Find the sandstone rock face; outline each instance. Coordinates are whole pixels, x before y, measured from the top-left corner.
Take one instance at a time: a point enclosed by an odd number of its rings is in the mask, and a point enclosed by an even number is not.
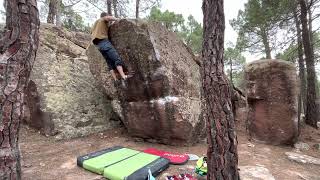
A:
[[[64,30],[60,30],[53,26],[44,24],[41,28],[40,35],[40,45],[31,75],[31,81],[28,87],[29,91],[26,92],[30,103],[25,107],[25,120],[31,125],[37,128],[49,129],[49,132],[58,132],[57,139],[82,136],[112,128],[118,125],[120,121],[115,115],[111,103],[105,95],[103,89],[90,72],[88,60],[83,47],[87,46],[86,40],[91,38],[79,33],[72,33]]]
[[[25,100],[24,111],[23,122],[27,123],[30,126],[34,128],[39,130],[46,135],[55,135],[57,132],[54,127],[54,124],[51,118],[49,113],[46,113],[41,110],[40,97],[37,88],[37,86],[31,79],[26,89]]]
[[[124,61],[130,71],[134,72],[133,78],[128,79],[126,87],[122,87],[114,88],[109,74],[105,74],[107,66],[101,70],[97,69],[99,63],[105,63],[102,57],[93,46],[89,48],[88,55],[94,64],[91,66],[94,74],[99,81],[103,82],[106,92],[109,96],[117,104],[122,108],[117,111],[122,113],[123,121],[130,134],[137,137],[155,139],[162,143],[171,144],[191,144],[197,141],[201,135],[205,133],[204,124],[201,112],[201,79],[199,70],[199,66],[195,57],[176,36],[174,33],[170,33],[162,26],[155,24],[148,24],[140,22],[131,22],[126,19],[112,25],[110,29],[110,36],[113,44]],[[93,61],[99,58],[98,62]]]
[[[298,85],[296,71],[294,64],[280,60],[259,60],[249,64],[245,69],[246,87],[247,100],[249,108],[248,117],[248,128],[250,136],[252,139],[275,145],[284,144],[292,144],[296,141],[298,134],[298,119],[297,115],[298,93]]]

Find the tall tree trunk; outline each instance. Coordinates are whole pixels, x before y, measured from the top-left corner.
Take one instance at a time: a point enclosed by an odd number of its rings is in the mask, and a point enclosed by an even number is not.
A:
[[[18,143],[19,127],[22,117],[22,108],[24,101],[24,91],[27,84],[33,63],[35,59],[39,38],[39,24],[40,24],[36,0],[6,0],[6,26],[7,32],[0,36],[0,60],[1,58],[0,69],[1,78],[0,85],[1,90],[0,107],[1,107],[0,114],[0,179],[8,179],[10,180],[21,179],[20,153]]]
[[[112,0],[107,0],[107,11],[109,12],[106,12],[110,15],[112,15]]]
[[[297,12],[298,12],[298,9],[294,10],[294,16],[296,27],[297,38],[298,50],[298,60],[299,70],[300,86],[301,106],[299,107],[302,107],[304,114],[306,111],[306,84],[305,71],[305,67],[303,53],[303,45],[302,41],[300,23]]]
[[[312,10],[313,0],[308,1],[308,0],[305,2],[307,3],[309,8],[308,9],[308,24],[310,36],[311,48],[313,55],[314,53],[314,43],[313,32],[312,28],[313,30],[312,21],[313,21],[312,18]]]
[[[49,10],[47,18],[47,23],[54,24],[55,19],[57,12],[57,2],[58,4],[57,0],[50,0],[49,5]]]
[[[136,19],[139,19],[139,12],[140,0],[136,0]]]
[[[300,135],[300,129],[301,115],[302,111],[305,115],[306,109],[306,88],[305,69],[303,53],[303,47],[301,33],[300,23],[297,12],[298,12],[298,6],[295,7],[297,8],[293,10],[296,27],[297,38],[298,50],[298,61],[299,69],[300,87],[300,92],[298,104],[298,130]]]
[[[230,58],[230,80],[232,87],[233,85],[233,63],[232,65],[233,61],[232,63],[232,58]]]
[[[114,15],[117,19],[118,17],[118,7],[117,9],[118,1],[117,0],[113,0],[113,5]]]
[[[307,6],[305,0],[299,0],[301,11],[302,34],[303,43],[304,47],[304,51],[306,60],[307,76],[307,97],[306,118],[306,123],[316,128],[317,128],[317,121],[319,120],[320,116],[319,110],[317,107],[316,101],[317,97],[316,88],[316,79],[315,68],[314,55],[312,52],[310,39],[310,35],[308,27],[307,10]]]
[[[204,105],[204,117],[206,121],[207,127],[208,153],[207,151],[208,161],[208,172],[207,179],[212,180],[216,179],[221,180],[239,180],[238,165],[237,141],[234,118],[232,111],[231,94],[232,89],[229,85],[227,77],[224,73],[224,65],[223,61],[224,51],[224,38],[225,22],[223,4],[223,0],[204,0],[203,5],[204,21],[203,19],[204,29],[204,35],[203,50],[202,54],[203,58],[203,65],[201,68],[202,81]]]
[[[61,12],[62,14],[61,10],[62,11],[61,7],[62,5],[62,0],[57,0],[57,4],[56,7],[57,5],[56,12],[56,26],[58,27],[62,27]]]
[[[268,35],[266,31],[267,30],[262,30],[262,37],[265,50],[266,55],[266,59],[270,59],[272,58],[271,55],[271,50],[269,40]]]

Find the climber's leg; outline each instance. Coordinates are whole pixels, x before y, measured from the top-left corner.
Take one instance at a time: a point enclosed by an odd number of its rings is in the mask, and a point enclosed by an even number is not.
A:
[[[116,74],[114,70],[110,70],[110,72],[112,76],[115,81],[118,79]]]
[[[122,79],[126,79],[127,77],[124,72],[124,69],[126,69],[124,63],[115,49],[110,42],[111,41],[105,40],[103,40],[98,44],[100,52],[102,53],[106,60],[109,67],[109,70],[112,71],[111,73],[114,78],[116,77],[115,71],[118,71]]]
[[[113,47],[112,45],[108,52],[108,59],[112,65],[114,69],[116,69],[119,73],[122,79],[126,79],[126,76],[124,72],[124,63],[117,52]]]
[[[117,69],[119,73],[122,78],[122,79],[126,79],[127,77],[123,71],[123,69],[121,65],[117,66],[116,69]]]
[[[114,65],[109,59],[108,54],[108,50],[100,50],[101,53],[105,59],[108,66],[108,70],[109,70],[114,80],[117,80],[118,79],[116,73],[117,69]]]

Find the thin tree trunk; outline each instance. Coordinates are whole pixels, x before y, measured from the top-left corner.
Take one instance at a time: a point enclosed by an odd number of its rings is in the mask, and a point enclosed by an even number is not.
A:
[[[313,55],[314,53],[314,43],[313,32],[312,28],[313,30],[312,21],[313,21],[312,18],[312,12],[311,8],[313,3],[313,0],[310,1],[310,4],[308,0],[307,0],[306,3],[307,3],[309,8],[308,9],[308,24],[310,36],[311,48]]]
[[[203,0],[203,8],[204,18],[203,22],[204,26],[203,59],[203,65],[201,68],[202,81],[204,105],[204,117],[206,121],[207,127],[208,153],[207,151],[208,161],[208,170],[207,179],[212,180],[216,179],[221,180],[239,180],[238,165],[237,141],[234,118],[232,111],[231,94],[232,88],[230,88],[227,77],[224,73],[223,69],[224,69],[223,57],[224,53],[224,38],[225,22],[223,6],[223,0]]]
[[[232,87],[233,85],[233,69],[232,58],[230,58],[230,80]]]
[[[57,12],[57,1],[55,0],[50,0],[49,5],[49,10],[47,18],[47,23],[54,24],[55,19]]]
[[[57,5],[56,12],[56,26],[58,27],[62,27],[61,12],[62,14],[61,10],[62,11],[61,7],[62,5],[62,0],[57,0],[57,4],[56,7]]]
[[[107,0],[107,11],[109,12],[106,12],[110,15],[112,15],[112,0]]]
[[[307,6],[305,0],[299,0],[301,11],[302,34],[303,43],[304,47],[304,51],[306,60],[307,76],[307,96],[306,119],[306,123],[316,128],[317,128],[317,122],[320,117],[319,109],[317,108],[316,101],[317,97],[316,88],[316,79],[315,68],[314,55],[312,52],[310,39],[310,35],[308,27],[307,10]]]
[[[118,17],[118,7],[117,9],[118,1],[117,0],[113,0],[113,5],[114,15],[117,19]]]
[[[262,36],[264,47],[265,47],[266,59],[270,59],[272,58],[271,55],[271,50],[269,41],[267,32],[264,30],[262,30]]]
[[[294,11],[294,16],[296,27],[297,36],[298,52],[298,60],[299,70],[300,86],[301,102],[301,106],[303,110],[304,114],[306,111],[306,84],[305,71],[305,67],[303,53],[303,45],[302,41],[300,23],[297,12],[299,10],[297,9],[295,10]]]
[[[20,180],[21,178],[20,153],[18,144],[19,128],[22,117],[22,108],[24,101],[24,91],[27,84],[33,63],[35,58],[39,40],[39,26],[40,22],[37,7],[37,2],[34,0],[6,0],[6,28],[8,31],[4,34],[0,36],[0,60],[1,58],[0,69],[1,78],[0,85],[1,92],[0,105],[1,109],[0,114],[0,179],[16,180],[16,179]]]
[[[136,0],[136,19],[139,19],[139,10],[140,0]]]

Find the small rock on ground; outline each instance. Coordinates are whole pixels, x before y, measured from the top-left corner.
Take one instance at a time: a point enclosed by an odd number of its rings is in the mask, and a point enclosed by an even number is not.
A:
[[[320,165],[320,159],[306,155],[301,154],[292,152],[286,152],[285,154],[287,155],[288,159],[299,163],[308,164]]]
[[[300,142],[298,142],[294,144],[294,147],[299,150],[309,150],[310,148],[310,146],[306,143]]]
[[[307,172],[303,172],[303,173],[295,171],[287,170],[286,170],[288,174],[292,174],[296,175],[296,179],[307,180],[319,180],[319,177],[317,176],[311,175]]]
[[[274,176],[271,174],[267,168],[258,166],[240,166],[240,179],[243,180],[275,180]]]

